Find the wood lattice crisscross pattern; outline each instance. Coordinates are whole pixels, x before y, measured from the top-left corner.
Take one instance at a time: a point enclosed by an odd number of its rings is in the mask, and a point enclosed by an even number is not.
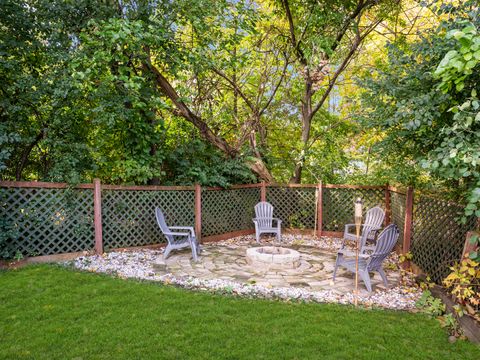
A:
[[[274,209],[274,217],[280,218],[282,221],[282,226],[289,228],[302,229],[314,229],[315,225],[316,199],[316,188],[307,188],[273,187],[269,187],[267,190],[267,201],[273,205]]]
[[[253,229],[254,207],[260,200],[260,188],[239,188],[241,189],[207,190],[202,190],[202,236],[212,236],[240,230]]]
[[[456,262],[460,261],[464,245],[467,232],[475,228],[476,218],[472,216],[467,222],[467,224],[460,224],[457,219],[463,214],[464,208],[461,206],[427,196],[418,196],[415,200],[413,215],[413,230],[411,250],[413,257],[413,261],[429,274],[433,281],[439,284],[450,272],[449,267]]]
[[[365,216],[366,211],[375,206],[379,206],[383,209],[385,209],[385,191],[382,189],[334,188],[325,188],[323,191],[323,225],[322,229],[325,231],[343,232],[345,224],[354,223],[354,203],[356,198],[360,197],[363,202],[363,215]]]
[[[162,190],[158,191],[142,190],[102,190],[102,213],[103,239],[105,249],[129,247],[155,244],[166,241],[160,231],[156,222],[154,210],[158,206],[163,210],[168,225],[194,226],[194,191],[182,190]]]
[[[401,245],[403,243],[404,235],[405,214],[406,208],[406,195],[401,193],[390,191],[391,211],[391,222],[398,226],[400,232],[398,241]]]
[[[2,220],[7,231],[15,234],[7,240],[6,251],[11,258],[18,252],[24,255],[47,255],[88,250],[92,249],[94,245],[93,210],[93,191],[86,189],[24,188],[15,188],[0,188],[0,199]]]

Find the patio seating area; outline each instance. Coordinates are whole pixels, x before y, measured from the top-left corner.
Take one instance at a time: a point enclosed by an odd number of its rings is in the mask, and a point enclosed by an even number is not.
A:
[[[80,257],[73,262],[73,267],[84,270],[112,274],[120,277],[144,279],[206,291],[225,293],[241,296],[290,300],[337,303],[353,303],[354,274],[343,267],[338,269],[335,284],[332,280],[337,251],[342,245],[342,239],[324,237],[317,239],[311,236],[293,235],[282,235],[282,242],[277,242],[274,237],[263,237],[261,244],[257,244],[254,234],[202,245],[200,261],[195,262],[189,249],[172,252],[165,261],[162,255],[163,250],[146,249],[110,252],[101,256],[96,255]],[[389,284],[388,289],[384,286],[381,278],[377,272],[372,277],[373,292],[369,293],[362,282],[359,282],[359,301],[367,306],[409,310],[414,309],[415,302],[421,295],[421,290],[415,286],[412,275],[400,270],[398,264],[398,256],[393,252],[384,264]],[[277,244],[285,248],[294,249],[301,254],[299,267],[293,268],[288,267],[271,269],[250,265],[246,258],[246,249],[264,244]]]

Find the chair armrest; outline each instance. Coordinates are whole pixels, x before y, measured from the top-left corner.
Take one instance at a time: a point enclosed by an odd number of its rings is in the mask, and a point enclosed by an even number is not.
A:
[[[191,234],[189,233],[173,232],[164,232],[164,235],[175,236],[191,236]]]
[[[270,218],[255,218],[251,220],[255,223],[259,220],[272,220],[277,222],[277,224],[281,224],[282,220],[278,218],[273,218],[274,217]]]
[[[346,257],[355,257],[356,255],[355,251],[344,249],[340,249],[337,253],[337,254],[341,254],[345,256]],[[371,256],[368,254],[364,254],[359,252],[358,257],[363,259],[367,259]]]
[[[195,232],[193,227],[187,226],[170,226],[169,229],[180,230],[188,230],[192,233],[190,234],[195,237]]]
[[[345,232],[348,232],[348,229],[351,227],[355,226],[355,224],[345,224]]]
[[[362,230],[365,227],[371,227],[370,232],[375,231],[381,230],[381,227],[376,226],[372,226],[368,224],[361,224]],[[350,227],[354,227],[357,225],[355,224],[345,224],[345,232],[348,232],[348,230]]]

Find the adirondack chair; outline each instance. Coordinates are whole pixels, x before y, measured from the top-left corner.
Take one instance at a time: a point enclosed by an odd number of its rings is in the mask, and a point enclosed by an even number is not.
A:
[[[194,261],[198,261],[198,256],[200,253],[200,248],[196,238],[195,233],[193,227],[183,226],[167,226],[163,212],[160,208],[156,207],[155,212],[157,223],[167,240],[167,245],[164,252],[163,256],[165,260],[169,255],[172,250],[179,249],[187,247],[191,248]]]
[[[267,233],[276,234],[277,241],[281,239],[281,220],[273,217],[273,207],[270,203],[266,202],[259,202],[255,207],[255,212],[256,218],[253,219],[255,226],[256,241],[260,243],[260,235],[263,233]],[[276,226],[272,226],[274,221],[276,222]]]
[[[369,246],[371,247],[365,247],[367,240],[374,240],[377,232],[381,229],[385,217],[385,213],[383,209],[377,206],[368,210],[365,217],[365,222],[362,224],[361,235],[360,251],[363,252],[368,249],[372,250],[375,247]],[[356,241],[355,224],[346,224],[344,232],[342,248],[344,248],[347,240]]]
[[[378,237],[375,248],[372,254],[359,254],[358,269],[360,278],[363,280],[368,291],[372,292],[371,282],[369,273],[375,271],[379,273],[386,287],[388,286],[387,278],[382,266],[383,261],[384,261],[393,249],[399,237],[399,228],[394,224],[390,224],[384,229]],[[338,251],[333,277],[333,281],[335,281],[336,273],[339,266],[342,266],[346,268],[350,271],[355,272],[356,265],[355,252],[343,249]]]

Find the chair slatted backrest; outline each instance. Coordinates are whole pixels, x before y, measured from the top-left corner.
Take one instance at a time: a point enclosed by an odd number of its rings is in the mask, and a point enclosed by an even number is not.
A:
[[[272,226],[273,211],[273,207],[270,203],[266,202],[259,202],[255,207],[255,213],[257,221],[258,224],[260,228],[271,228]]]
[[[392,251],[397,242],[399,235],[399,231],[398,227],[394,224],[390,224],[382,231],[377,240],[377,243],[374,251],[370,257],[368,263],[367,268],[370,270],[374,270],[380,267],[382,263]]]
[[[363,248],[366,244],[367,238],[369,237],[373,230],[377,229],[377,227],[367,223],[368,224],[364,224],[362,228],[362,232],[360,238],[360,250],[361,252]]]
[[[159,226],[162,232],[167,238],[167,239],[171,240],[171,235],[167,235],[167,233],[171,232],[169,228],[166,223],[164,215],[161,209],[157,207],[155,208],[155,212],[157,223]]]
[[[385,213],[381,207],[377,206],[372,208],[367,211],[365,221],[364,223],[370,225],[378,227],[381,227],[383,223],[385,217]]]

